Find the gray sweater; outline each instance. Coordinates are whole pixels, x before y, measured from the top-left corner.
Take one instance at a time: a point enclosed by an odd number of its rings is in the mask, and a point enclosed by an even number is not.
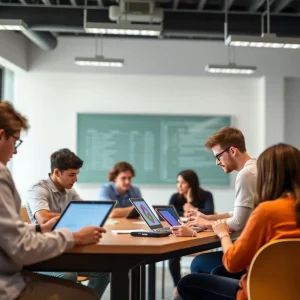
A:
[[[35,225],[23,223],[20,218],[21,200],[17,191],[9,170],[0,162],[0,226],[1,230],[0,239],[0,300],[11,300],[16,299],[26,285],[26,279],[20,273],[24,265],[36,263],[62,254],[65,250],[73,247],[74,243],[72,233],[67,229],[61,229],[54,232],[41,234],[35,232]]]

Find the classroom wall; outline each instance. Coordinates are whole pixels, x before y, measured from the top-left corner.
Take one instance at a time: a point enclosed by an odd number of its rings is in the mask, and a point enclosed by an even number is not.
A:
[[[52,152],[62,147],[68,147],[76,152],[76,113],[81,112],[97,112],[182,114],[221,114],[233,116],[234,124],[242,130],[247,137],[248,149],[251,154],[257,155],[261,149],[255,139],[261,135],[258,116],[256,112],[260,104],[258,95],[259,79],[239,79],[183,77],[173,77],[171,81],[168,76],[132,76],[85,74],[56,73],[54,77],[52,73],[31,72],[17,78],[16,105],[28,116],[32,128],[26,136],[18,154],[14,159],[14,178],[23,197],[29,185],[39,178],[47,176],[49,169],[49,157]],[[176,174],[174,174],[174,186],[168,187],[142,187],[143,196],[151,203],[167,203],[171,194],[175,191]],[[231,189],[213,189],[218,211],[226,211],[231,207],[235,192]],[[78,184],[77,188],[85,199],[97,199],[99,185],[82,185]]]
[[[25,36],[20,33],[9,31],[0,30],[0,65],[10,69],[18,71],[23,70],[27,70],[28,66],[28,49],[29,41]]]
[[[286,142],[292,144],[300,149],[300,137],[299,133],[300,125],[300,116],[299,118],[300,110],[300,78],[285,78],[285,100],[286,98],[285,105],[285,130]]]
[[[24,199],[28,186],[40,178],[46,176],[49,171],[49,155],[60,147],[68,147],[76,152],[76,113],[81,112],[93,112],[183,114],[220,114],[233,116],[234,124],[244,132],[250,156],[257,157],[263,149],[273,143],[284,140],[285,115],[284,110],[284,73],[294,77],[299,71],[294,62],[299,58],[295,52],[269,51],[242,49],[235,52],[236,62],[244,64],[257,64],[259,71],[256,77],[242,77],[207,76],[203,70],[206,63],[227,63],[227,49],[221,43],[193,41],[155,41],[131,39],[105,39],[104,54],[110,57],[125,57],[125,67],[121,69],[81,68],[74,65],[73,60],[75,56],[94,56],[94,40],[86,38],[60,38],[58,48],[49,52],[44,52],[33,46],[30,50],[30,71],[26,73],[17,72],[15,80],[15,105],[28,116],[32,127],[14,160],[13,174],[18,188]],[[174,173],[174,187],[141,186],[144,198],[151,203],[167,203],[171,194],[176,191]],[[232,208],[234,197],[234,174],[232,188],[219,189],[206,187],[213,191],[217,212],[226,212]],[[76,187],[84,199],[98,199],[99,185],[85,185],[78,183]]]

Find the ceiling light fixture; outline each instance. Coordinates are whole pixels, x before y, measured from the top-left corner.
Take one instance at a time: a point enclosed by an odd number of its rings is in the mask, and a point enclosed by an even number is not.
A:
[[[254,66],[248,66],[238,65],[234,63],[230,63],[226,65],[216,64],[210,64],[206,65],[205,70],[207,72],[217,74],[226,74],[249,75],[254,74],[257,68]]]
[[[270,33],[270,0],[267,0],[267,12],[266,10],[267,18],[267,33],[264,33],[264,14],[262,15],[261,30],[262,33],[261,36],[236,35],[229,35],[228,37],[226,33],[225,44],[227,46],[245,47],[266,48],[270,48],[277,49],[281,48],[288,49],[300,49],[300,38],[281,37],[277,37],[276,34]]]
[[[96,34],[121,35],[144,36],[159,36],[161,32],[162,28],[161,25],[148,25],[132,24],[128,22],[112,23],[102,23],[90,22],[86,22],[85,25],[85,31],[88,33]]]
[[[80,66],[86,66],[105,67],[123,67],[124,63],[124,60],[122,59],[104,58],[106,57],[99,55],[101,56],[96,56],[92,58],[80,57],[76,57],[75,60],[75,64],[79,65]]]
[[[300,47],[300,39],[298,38],[277,37],[276,34],[264,34],[261,36],[253,36],[235,35],[231,35],[227,37],[225,41],[225,45],[241,47],[246,47],[267,48],[276,48],[295,49],[299,49]]]
[[[227,47],[228,51],[228,64],[225,65],[221,64],[207,64],[205,67],[205,71],[210,73],[217,74],[241,75],[250,75],[255,73],[257,69],[257,66],[237,65],[235,62],[235,49],[232,49],[233,55],[232,63],[230,57],[231,52],[230,51],[230,47]],[[228,8],[227,1],[229,0],[225,0],[226,9],[225,12],[224,34],[224,40],[226,39],[228,26]]]
[[[105,58],[103,54],[103,39],[101,36],[101,53],[99,56],[98,51],[98,37],[96,34],[95,43],[95,57],[75,57],[74,63],[78,65],[78,66],[99,67],[123,67],[124,65],[124,59],[110,58]]]
[[[28,29],[28,25],[24,22],[22,20],[16,19],[0,19],[0,30],[6,30],[21,31],[26,30]]]

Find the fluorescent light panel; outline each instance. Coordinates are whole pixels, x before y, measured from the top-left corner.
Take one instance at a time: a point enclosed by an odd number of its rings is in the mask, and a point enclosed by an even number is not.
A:
[[[124,61],[123,59],[105,58],[102,56],[98,56],[90,58],[86,57],[76,57],[75,60],[75,64],[79,65],[80,66],[84,66],[103,67],[123,67],[124,63]]]
[[[102,23],[86,22],[85,26],[85,30],[87,33],[96,34],[101,34],[122,35],[126,35],[147,36],[159,36],[162,30],[161,25],[147,25],[131,24],[126,22],[116,23]]]
[[[15,19],[17,20],[11,19],[0,19],[0,30],[11,30],[18,31],[27,30],[28,27],[26,23],[21,20]]]
[[[268,48],[276,48],[295,49],[299,49],[300,47],[300,39],[298,38],[277,37],[275,34],[265,34],[261,36],[234,35],[231,35],[227,37],[225,41],[225,45],[235,46],[240,47],[247,47]]]
[[[257,68],[254,66],[244,66],[238,65],[231,63],[232,64],[224,65],[212,64],[206,65],[205,70],[207,72],[218,74],[234,74],[249,75],[254,74]]]

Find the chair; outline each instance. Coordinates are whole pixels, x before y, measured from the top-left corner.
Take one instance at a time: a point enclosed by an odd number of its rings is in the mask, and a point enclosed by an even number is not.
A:
[[[299,278],[300,262],[299,256],[300,250],[300,239],[284,239],[271,242],[262,247],[256,254],[251,263],[248,274],[247,285],[247,289],[249,300],[263,300],[267,299],[276,300],[281,300],[285,299],[292,300],[296,300],[300,299],[300,282]]]
[[[21,220],[25,223],[31,223],[30,219],[28,215],[27,210],[25,206],[21,206],[20,217],[21,215]]]
[[[91,280],[90,279],[90,277],[86,276],[77,276],[77,282],[81,284],[85,281]]]
[[[21,206],[20,217],[21,215],[21,219],[25,224],[25,222],[27,223],[31,223],[31,221],[27,212],[27,210],[25,206]],[[90,278],[86,276],[78,276],[77,278],[77,282],[79,283],[83,283],[82,282],[90,280]]]

